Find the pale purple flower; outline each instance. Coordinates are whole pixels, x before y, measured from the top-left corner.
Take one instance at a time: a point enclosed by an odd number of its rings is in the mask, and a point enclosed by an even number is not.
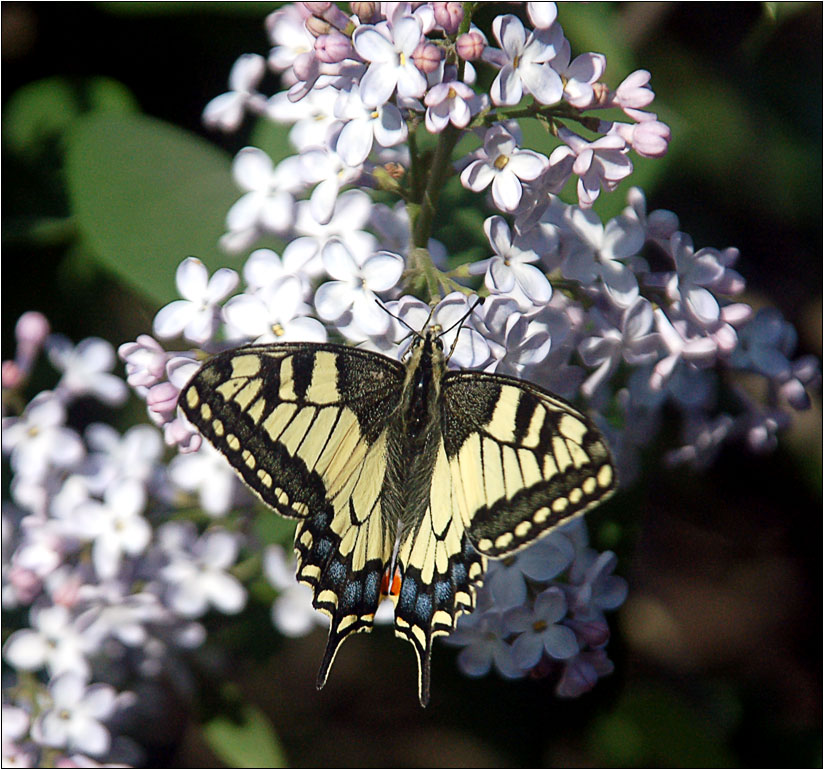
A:
[[[290,241],[283,253],[284,266],[293,272],[303,272],[311,278],[321,277],[324,273],[322,253],[328,244],[339,241],[343,243],[357,262],[361,263],[378,250],[378,241],[373,235],[365,230],[370,218],[373,202],[369,195],[358,189],[344,191],[336,200],[333,215],[323,222],[314,217],[314,208],[309,201],[300,201],[297,206],[294,227],[297,237]]]
[[[102,723],[111,718],[116,711],[117,699],[114,689],[108,685],[98,683],[88,685],[85,677],[75,672],[67,672],[54,678],[49,684],[50,704],[35,720],[32,726],[32,737],[44,745],[55,748],[64,748],[70,751],[78,751],[97,756],[103,755],[109,750],[111,743],[110,733]]]
[[[92,561],[98,575],[105,580],[114,577],[120,568],[124,555],[135,556],[143,553],[151,540],[152,532],[150,525],[142,515],[147,499],[145,488],[138,481],[128,479],[114,481],[105,491],[103,501],[90,500],[77,506],[75,515],[80,523],[82,536],[92,541]]]
[[[231,253],[238,253],[249,247],[262,233],[271,232],[278,234],[285,233],[291,225],[294,217],[294,194],[302,185],[299,157],[289,156],[275,168],[271,159],[264,151],[254,147],[244,147],[235,157],[232,167],[233,176],[236,183],[244,193],[232,206],[226,216],[226,226],[228,231],[221,239],[222,246]]]
[[[299,4],[289,4],[268,15],[266,19],[266,28],[271,42],[273,46],[270,52],[268,62],[271,68],[276,72],[283,72],[291,68],[298,57],[313,51],[314,39],[305,26],[306,19],[309,14],[308,10]]]
[[[458,667],[466,676],[479,677],[487,675],[493,665],[502,676],[509,678],[520,678],[523,674],[513,659],[512,646],[504,640],[510,633],[504,624],[501,613],[494,610],[484,612],[476,609],[472,614],[460,616],[456,629],[446,638],[449,644],[463,647],[457,658]]]
[[[270,583],[279,593],[273,604],[271,612],[273,625],[286,636],[293,637],[304,636],[316,627],[329,625],[326,616],[315,610],[312,604],[312,589],[296,581],[295,574],[295,566],[294,559],[287,559],[284,547],[277,545],[267,546],[264,555],[263,571]]]
[[[539,582],[546,582],[556,577],[570,565],[574,557],[574,550],[571,540],[561,531],[557,531],[535,542],[511,558],[489,562],[483,590],[491,596],[497,608],[506,609],[524,604],[527,599],[527,590],[526,579]]]
[[[560,76],[548,63],[558,54],[549,29],[530,33],[528,39],[522,23],[516,16],[508,14],[494,18],[492,28],[501,49],[486,48],[482,58],[501,68],[492,85],[490,93],[494,105],[515,105],[519,103],[525,91],[535,97],[537,101],[547,105],[554,104],[561,100],[563,93],[563,86]]]
[[[162,526],[167,543],[178,544],[167,549],[170,562],[160,570],[160,576],[168,587],[168,602],[172,609],[186,617],[193,618],[201,616],[212,606],[223,613],[234,614],[242,609],[246,601],[246,593],[241,583],[227,571],[234,565],[238,554],[239,544],[236,535],[221,529],[211,529],[195,541],[196,534],[191,528],[178,526],[180,537],[174,530],[171,524]]]
[[[512,645],[513,658],[519,668],[525,671],[533,668],[537,665],[544,653],[555,659],[568,659],[580,650],[573,630],[559,622],[565,617],[567,610],[567,603],[563,592],[560,587],[552,586],[539,593],[531,607],[524,606],[511,608],[504,614],[504,624],[511,631],[519,634]]]
[[[647,70],[637,70],[626,77],[618,87],[613,95],[612,104],[627,110],[636,110],[645,108],[654,100],[654,94],[649,86],[651,75]]]
[[[145,398],[148,388],[162,380],[165,374],[165,367],[170,354],[151,336],[143,334],[138,336],[136,341],[119,345],[118,354],[125,364],[128,384],[135,389],[138,394]]]
[[[628,307],[638,298],[639,290],[634,270],[623,261],[638,254],[644,243],[644,231],[631,209],[612,219],[604,226],[598,216],[590,210],[573,206],[567,210],[567,224],[577,237],[577,241],[570,239],[567,244],[569,252],[562,266],[564,276],[578,281],[585,285],[591,285],[599,276],[603,284],[605,294],[616,307],[623,309]]]
[[[620,181],[631,173],[633,166],[626,153],[627,147],[626,143],[620,136],[613,134],[600,137],[591,142],[561,126],[558,130],[558,136],[565,144],[556,148],[551,154],[549,160],[550,167],[564,164],[572,159],[572,172],[579,177],[577,188],[579,205],[585,208],[590,208],[599,195],[602,187],[607,190],[614,190]]]
[[[455,291],[448,294],[433,308],[415,297],[405,295],[396,302],[387,303],[388,309],[403,320],[408,327],[423,335],[427,324],[440,326],[443,331],[440,338],[444,345],[445,354],[449,354],[448,365],[453,368],[481,368],[490,361],[490,352],[488,344],[482,335],[472,327],[472,317],[460,325],[460,321],[468,316],[470,310],[477,298]],[[400,355],[405,355],[411,343],[411,336],[397,351]],[[407,335],[407,330],[402,331],[396,326],[394,330],[403,335]]]
[[[659,348],[658,336],[653,331],[654,316],[651,303],[645,297],[639,297],[622,312],[620,328],[612,325],[595,309],[591,315],[596,324],[597,334],[585,338],[580,344],[578,348],[585,365],[598,368],[582,386],[582,391],[587,398],[591,398],[596,389],[613,374],[622,360],[632,365],[648,362],[655,358]]]
[[[614,666],[603,649],[583,651],[567,662],[555,691],[558,696],[570,698],[579,696],[591,690],[600,678],[613,672]]]
[[[316,319],[308,317],[310,309],[302,299],[302,286],[299,278],[287,276],[274,287],[254,294],[241,294],[229,300],[224,307],[223,315],[233,332],[257,343],[297,341],[325,342],[327,338],[326,328]]]
[[[92,396],[109,405],[121,405],[127,399],[128,391],[125,381],[110,372],[116,362],[116,356],[113,346],[105,340],[95,337],[91,337],[83,340],[75,346],[66,338],[60,335],[52,335],[47,341],[46,345],[49,358],[53,365],[63,373],[55,391],[56,395],[68,398],[76,398],[82,396]]]
[[[343,187],[359,179],[363,168],[362,164],[348,165],[338,152],[327,147],[304,149],[300,155],[303,178],[307,187],[314,185],[310,198],[310,207],[313,218],[322,225],[328,223],[334,214],[338,198]],[[373,143],[369,139],[370,151]]]
[[[788,357],[795,345],[795,333],[791,325],[786,322],[780,312],[772,307],[759,310],[755,317],[739,331],[739,344],[730,357],[730,364],[736,368],[754,371],[770,379],[785,380],[789,378],[791,370],[791,363]]]
[[[563,82],[564,98],[566,102],[579,109],[585,109],[591,106],[596,100],[593,86],[604,74],[606,67],[606,58],[603,54],[593,53],[581,54],[571,61],[571,50],[569,41],[563,38],[557,49],[557,55],[552,61],[552,68],[560,74]]]
[[[370,64],[360,81],[360,96],[364,103],[370,106],[384,105],[397,89],[399,96],[409,98],[420,98],[426,90],[426,78],[415,65],[412,56],[421,40],[422,32],[421,22],[417,17],[409,15],[393,17],[391,28],[387,23],[376,26],[364,25],[357,28],[353,34],[352,43],[359,56]]]
[[[88,659],[99,648],[99,638],[77,628],[67,608],[60,605],[34,608],[30,611],[30,628],[19,629],[10,635],[3,647],[3,657],[14,668],[27,671],[35,671],[45,667],[53,677],[68,671],[88,677],[90,669]]]
[[[542,155],[533,151],[519,149],[515,139],[501,124],[496,124],[487,131],[484,138],[484,147],[478,151],[476,160],[471,161],[461,173],[461,184],[476,193],[486,189],[491,183],[493,201],[498,208],[504,211],[514,211],[520,202],[522,194],[522,182],[535,180],[545,169],[548,160]]]
[[[679,228],[679,220],[676,214],[670,211],[662,209],[656,210],[647,214],[647,205],[644,193],[639,187],[631,187],[627,193],[627,203],[635,213],[636,217],[644,229],[647,238],[666,244]]]
[[[683,233],[675,233],[670,240],[669,249],[676,266],[676,272],[672,273],[667,283],[666,289],[669,297],[673,302],[680,302],[688,316],[698,324],[704,327],[710,327],[718,321],[720,316],[720,306],[714,295],[706,287],[711,286],[720,281],[724,273],[724,267],[719,261],[717,252],[711,249],[702,249],[696,253],[691,238]]]
[[[530,21],[535,28],[542,29],[547,29],[551,27],[557,18],[557,4],[554,2],[527,2],[527,14]]]
[[[11,454],[11,465],[15,473],[34,479],[43,479],[51,468],[67,469],[77,465],[84,457],[85,451],[82,441],[75,431],[65,426],[66,410],[62,402],[51,392],[43,391],[33,398],[20,417],[4,417],[2,423],[2,446],[4,454]]]
[[[50,325],[47,318],[41,313],[36,311],[27,311],[21,315],[15,326],[15,339],[17,344],[13,363],[15,375],[21,379],[29,374],[40,351],[50,332]],[[3,387],[14,387],[13,383],[3,376]],[[4,375],[7,373],[4,367]]]
[[[205,125],[227,131],[235,131],[241,124],[246,111],[250,109],[254,112],[261,112],[265,107],[266,99],[256,90],[266,71],[266,60],[257,54],[242,54],[230,70],[229,81],[229,91],[214,98],[208,103],[203,112],[203,120]]]
[[[335,107],[335,116],[344,122],[334,149],[348,166],[360,166],[368,157],[373,145],[373,140],[383,147],[395,146],[407,140],[408,131],[399,109],[393,104],[385,102],[375,106],[368,106],[362,101],[358,87],[354,86],[347,92],[341,92]]]
[[[599,132],[606,134],[614,134],[619,136],[637,153],[643,157],[657,158],[662,157],[667,153],[671,137],[670,127],[658,120],[655,114],[636,111],[634,116],[638,122],[629,123],[602,121],[599,125]]]
[[[89,488],[98,494],[102,494],[116,479],[133,479],[143,484],[147,484],[161,459],[163,448],[161,436],[156,429],[148,425],[134,425],[122,435],[109,425],[102,423],[94,423],[86,429],[86,441],[90,450],[84,470],[84,479]]]
[[[441,133],[450,123],[457,128],[465,128],[469,123],[472,113],[481,107],[476,94],[467,84],[456,80],[451,80],[434,85],[427,93],[424,102],[427,107],[425,118],[426,129],[431,133]]]
[[[224,516],[229,512],[239,493],[239,481],[234,471],[224,456],[208,443],[203,443],[197,451],[180,454],[170,461],[168,471],[169,480],[175,487],[186,492],[197,494],[200,505],[206,513],[214,517]]]
[[[482,310],[483,324],[477,325],[484,330],[494,361],[486,367],[487,371],[495,371],[499,373],[521,376],[525,368],[541,363],[549,353],[552,343],[548,327],[539,320],[533,320],[520,312],[516,301],[504,296],[496,296],[486,302]]]
[[[485,269],[485,284],[491,292],[510,296],[518,302],[520,309],[524,312],[547,303],[551,299],[552,288],[545,274],[531,263],[539,262],[539,254],[522,238],[514,237],[507,223],[501,216],[493,216],[484,221],[484,231],[496,255],[471,266],[470,272],[477,274]]]
[[[575,618],[603,620],[603,611],[616,609],[625,601],[628,590],[627,582],[622,578],[612,574],[617,564],[617,558],[611,550],[599,553],[590,548],[583,548],[576,556],[569,573],[569,582],[564,586],[570,615]]]
[[[677,364],[683,360],[706,364],[712,361],[717,351],[717,344],[711,337],[700,334],[692,334],[685,320],[678,319],[671,321],[662,308],[656,308],[654,312],[656,326],[662,342],[669,354],[656,363],[650,378],[650,386],[654,392],[661,390],[674,374]]]
[[[236,272],[227,268],[220,268],[210,278],[205,265],[197,258],[189,257],[180,264],[176,272],[176,285],[179,293],[184,299],[174,301],[161,309],[155,317],[153,326],[154,332],[158,337],[165,338],[175,337],[181,334],[190,341],[201,344],[210,340],[216,331],[218,323],[218,306],[237,286],[239,278]]]
[[[323,265],[333,280],[320,285],[315,295],[315,306],[321,318],[334,322],[351,311],[353,322],[368,335],[379,335],[385,333],[390,325],[390,316],[376,304],[376,292],[387,291],[396,285],[404,268],[404,260],[400,255],[386,251],[378,252],[359,265],[343,243],[339,241],[328,244],[323,253]]]

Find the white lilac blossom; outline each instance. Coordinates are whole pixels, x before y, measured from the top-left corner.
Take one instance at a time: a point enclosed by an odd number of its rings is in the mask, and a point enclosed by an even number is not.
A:
[[[153,326],[154,332],[158,337],[169,338],[181,335],[192,342],[203,343],[209,340],[214,333],[218,322],[218,306],[237,285],[239,279],[236,271],[226,268],[220,268],[210,278],[204,264],[198,258],[190,257],[182,262],[176,273],[176,285],[179,293],[184,299],[174,301],[160,310],[155,317]]]
[[[510,212],[517,208],[522,196],[522,182],[535,180],[544,170],[548,160],[542,155],[530,150],[521,150],[517,145],[515,137],[500,124],[489,129],[485,135],[483,149],[478,151],[478,158],[470,162],[461,173],[461,181],[464,186],[475,192],[479,192],[491,185],[493,202],[501,211]]]
[[[32,736],[45,746],[82,752],[95,756],[103,755],[110,749],[111,737],[103,723],[114,715],[117,705],[116,694],[113,688],[103,684],[87,684],[82,676],[75,672],[67,672],[51,680],[49,687],[50,705],[37,717],[32,726]]]
[[[115,351],[110,343],[100,338],[88,338],[74,347],[68,339],[59,335],[54,335],[47,340],[46,346],[49,357],[53,365],[63,373],[55,389],[57,396],[70,398],[86,395],[91,395],[107,404],[118,405],[124,402],[128,394],[128,389],[120,378],[111,373],[116,361]]]
[[[359,264],[343,242],[335,240],[324,249],[323,262],[325,270],[332,279],[319,287],[315,295],[315,305],[320,317],[328,321],[340,319],[345,313],[351,313],[352,320],[366,335],[380,335],[388,330],[391,318],[376,303],[376,292],[384,292],[394,287],[400,278],[404,263],[402,256],[386,251],[378,252]]]
[[[211,610],[233,616],[257,600],[263,575],[278,593],[271,610],[273,633],[299,637],[324,622],[279,545],[263,549],[248,523],[260,508],[218,453],[206,445],[176,407],[182,388],[209,354],[250,342],[350,340],[403,360],[414,336],[430,324],[440,326],[448,365],[525,378],[587,410],[610,443],[624,487],[640,475],[639,456],[675,414],[678,445],[663,454],[665,462],[707,465],[726,442],[739,441],[760,452],[773,447],[794,410],[807,408],[821,377],[817,359],[795,356],[796,333],[775,309],[753,310],[741,297],[745,284],[736,249],[694,244],[674,212],[648,209],[643,192],[630,187],[624,213],[605,223],[590,207],[633,172],[633,154],[656,158],[667,152],[671,130],[656,118],[650,72],[612,73],[603,54],[571,51],[554,3],[527,3],[526,16],[498,15],[489,27],[500,49],[467,16],[470,4],[364,4],[350,17],[331,4],[288,4],[265,19],[271,51],[241,55],[229,76],[230,90],[206,105],[204,122],[230,132],[248,115],[289,125],[290,154],[276,165],[260,147],[243,147],[231,169],[241,196],[228,212],[221,247],[232,256],[212,276],[197,258],[184,259],[175,276],[180,299],[158,310],[152,330],[117,348],[126,370],[126,385],[115,370],[110,345],[96,338],[73,344],[54,336],[43,314],[27,313],[16,326],[16,355],[3,363],[3,453],[10,458],[12,500],[3,504],[3,605],[22,619],[7,637],[2,656],[16,677],[42,677],[29,701],[4,697],[16,726],[3,746],[4,757],[35,764],[44,750],[77,751],[104,762],[115,728],[115,691],[163,680],[174,682],[180,702],[191,702],[194,679],[187,670],[192,652],[211,642],[198,619]],[[610,616],[628,594],[615,554],[591,549],[581,517],[514,555],[490,564],[474,613],[461,616],[447,642],[458,647],[457,667],[468,676],[553,677],[558,696],[578,697],[614,668],[607,654]],[[145,403],[150,422],[121,432],[98,422],[82,433],[70,422],[71,406],[81,397],[119,406],[128,388]],[[451,178],[475,193],[490,188],[495,217],[445,205],[439,195]],[[27,393],[29,377],[45,348],[55,372],[51,391]],[[450,227],[486,220],[484,229],[460,230],[464,264],[444,252]],[[527,148],[521,128],[535,118],[543,123],[546,142]],[[267,70],[279,75],[286,91],[264,94]],[[739,385],[743,374],[764,384],[764,398]],[[561,199],[564,184],[575,176],[578,202]],[[597,118],[606,107],[623,110],[624,123]],[[274,234],[284,241],[278,254],[258,242]],[[383,603],[376,620],[392,621],[391,603]],[[241,263],[246,288],[235,294]]]
[[[524,92],[533,95],[538,102],[549,105],[559,102],[564,91],[560,75],[547,63],[556,57],[557,51],[552,39],[545,29],[527,34],[521,21],[514,15],[496,16],[492,26],[494,34],[502,50],[487,48],[484,54],[485,60],[501,68],[493,83],[490,94],[493,103],[497,105],[514,105],[519,103]]]
[[[271,610],[273,625],[286,636],[293,637],[303,636],[316,627],[328,625],[326,616],[316,611],[312,605],[312,591],[308,586],[298,583],[295,577],[295,562],[293,558],[288,559],[282,546],[274,545],[268,547],[264,553],[264,572],[268,581],[278,593]]]
[[[238,539],[231,533],[221,529],[213,529],[197,539],[193,530],[186,528],[179,536],[175,533],[173,547],[167,546],[168,562],[160,571],[160,576],[167,586],[169,605],[185,617],[193,618],[200,617],[211,607],[228,614],[238,613],[246,602],[246,593],[240,582],[227,571],[235,563],[239,548]],[[169,542],[168,532],[162,536]],[[163,526],[169,528],[171,523]]]

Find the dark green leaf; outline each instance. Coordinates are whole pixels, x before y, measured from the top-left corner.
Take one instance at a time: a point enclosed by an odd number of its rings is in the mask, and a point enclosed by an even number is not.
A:
[[[224,715],[218,716],[203,724],[203,736],[214,753],[229,767],[250,768],[258,767],[277,768],[286,767],[286,761],[276,733],[271,723],[263,712],[256,707],[248,704],[242,708],[239,721],[235,721]]]
[[[92,115],[79,120],[69,133],[66,161],[67,187],[77,226],[101,265],[148,299],[161,305],[177,297],[173,278],[178,264],[187,256],[197,256],[213,269],[227,261],[217,245],[228,209],[240,195],[232,182],[228,155],[196,136],[149,117],[134,115]]]

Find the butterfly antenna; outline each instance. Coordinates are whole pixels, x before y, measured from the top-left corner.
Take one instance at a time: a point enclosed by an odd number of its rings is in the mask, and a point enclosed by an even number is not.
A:
[[[375,301],[377,305],[389,315],[394,318],[404,326],[410,330],[414,334],[420,336],[418,331],[411,326],[403,319],[399,316],[392,312],[382,303],[380,299],[376,298]]]
[[[478,305],[483,303],[483,297],[476,297],[475,301],[466,313],[455,323],[447,329],[441,332],[438,336],[443,336],[456,327],[462,326],[473,312]],[[459,335],[459,331],[455,336],[455,338],[446,357],[447,359],[451,358],[458,341]]]

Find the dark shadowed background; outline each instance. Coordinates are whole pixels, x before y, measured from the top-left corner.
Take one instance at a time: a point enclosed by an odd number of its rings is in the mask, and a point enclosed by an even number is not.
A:
[[[658,459],[678,439],[674,428],[648,453],[641,482],[589,517],[596,544],[619,552],[619,571],[630,583],[629,599],[613,620],[610,653],[617,669],[590,694],[572,702],[555,699],[552,681],[468,680],[457,672],[452,647],[435,646],[432,703],[425,711],[417,705],[414,655],[384,627],[343,646],[325,690],[316,693],[313,683],[324,644],[323,631],[299,640],[281,640],[268,623],[267,606],[247,614],[242,622],[216,617],[211,624],[225,656],[212,669],[269,716],[291,766],[817,766],[821,764],[821,399],[816,393],[813,409],[799,417],[774,454],[756,457],[740,446],[729,446],[710,470],[664,469]],[[237,195],[228,173],[230,157],[259,129],[248,127],[229,137],[208,132],[199,123],[204,104],[224,90],[231,65],[241,53],[269,51],[262,21],[275,3],[2,3],[3,164],[2,357],[13,355],[13,324],[25,309],[45,311],[55,329],[75,339],[98,334],[116,345],[150,329],[152,316],[174,291],[174,267],[190,253],[239,269],[241,262],[216,251],[223,215]],[[799,330],[799,353],[821,353],[821,135],[821,3],[562,4],[558,14],[575,54],[590,50],[608,54],[607,82],[613,87],[639,66],[651,71],[657,112],[674,132],[667,160],[640,163],[630,182],[645,186],[650,207],[673,209],[698,246],[739,246],[748,303],[776,305]],[[164,228],[162,243],[116,207],[113,219],[100,215],[84,197],[93,167],[104,190],[109,177],[88,139],[80,144],[73,133],[88,114],[105,110],[133,115],[141,113],[198,134],[220,151],[208,156],[210,173],[225,168],[219,192]],[[150,725],[152,762],[159,766],[220,766],[198,730],[215,683],[204,674],[200,709],[194,714],[169,704],[166,721]],[[103,414],[123,427],[143,417],[137,402],[122,415]],[[624,184],[600,210],[611,214],[626,205]],[[147,268],[157,277],[157,288],[131,279]],[[106,247],[129,228],[134,230],[118,252]],[[148,201],[139,193],[125,208],[140,212]]]

